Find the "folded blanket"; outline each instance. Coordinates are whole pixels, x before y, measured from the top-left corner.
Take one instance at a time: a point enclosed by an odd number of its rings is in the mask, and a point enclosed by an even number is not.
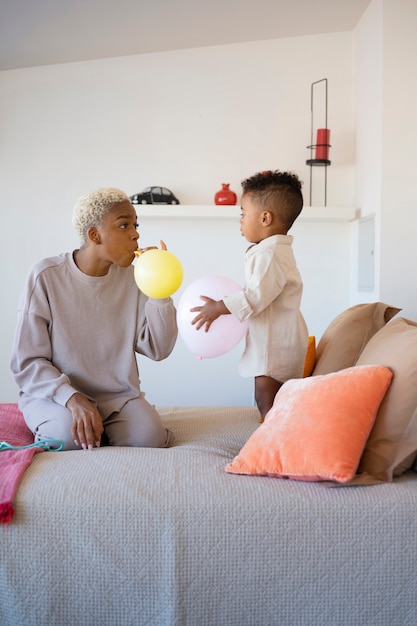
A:
[[[13,505],[13,501],[16,494],[19,483],[25,471],[30,464],[35,454],[42,451],[42,448],[30,448],[18,450],[6,450],[0,451],[0,525],[12,522],[14,512]],[[33,435],[26,425],[22,414],[18,408],[17,404],[0,404],[0,441],[5,441],[14,446],[23,446],[32,444],[34,440]]]

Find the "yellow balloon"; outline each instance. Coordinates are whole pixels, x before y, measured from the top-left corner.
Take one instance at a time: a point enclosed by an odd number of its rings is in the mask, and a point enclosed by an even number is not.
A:
[[[183,280],[183,268],[178,258],[168,251],[159,249],[153,249],[143,253],[135,260],[134,273],[135,281],[139,289],[148,296],[153,298],[160,299],[168,297],[178,290]]]

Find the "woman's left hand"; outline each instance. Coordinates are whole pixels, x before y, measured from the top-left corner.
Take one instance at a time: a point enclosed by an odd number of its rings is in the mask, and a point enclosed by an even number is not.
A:
[[[147,251],[157,249],[159,248],[156,246],[151,246],[149,247],[143,248],[139,248],[135,251],[135,255],[138,256],[139,256]],[[167,247],[164,241],[162,240],[160,240],[161,250],[167,250]]]

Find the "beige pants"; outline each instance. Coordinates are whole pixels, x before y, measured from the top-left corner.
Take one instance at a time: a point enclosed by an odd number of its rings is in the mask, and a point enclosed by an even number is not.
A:
[[[103,420],[105,438],[111,446],[146,447],[162,448],[170,446],[173,442],[174,437],[172,432],[165,428],[159,415],[154,406],[148,403],[142,392],[140,397],[128,401],[120,411],[113,413]],[[74,443],[71,432],[72,424],[72,414],[68,408],[48,400],[22,397],[19,406],[23,414],[27,425],[34,434],[36,441],[47,439],[56,439],[62,441],[64,445],[64,450],[75,450],[81,448]]]

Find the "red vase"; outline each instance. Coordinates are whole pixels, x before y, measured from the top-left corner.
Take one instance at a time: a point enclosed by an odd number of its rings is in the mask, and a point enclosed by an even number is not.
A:
[[[237,200],[237,196],[235,192],[229,189],[229,183],[222,183],[222,189],[215,193],[214,200],[216,205],[236,205]]]

